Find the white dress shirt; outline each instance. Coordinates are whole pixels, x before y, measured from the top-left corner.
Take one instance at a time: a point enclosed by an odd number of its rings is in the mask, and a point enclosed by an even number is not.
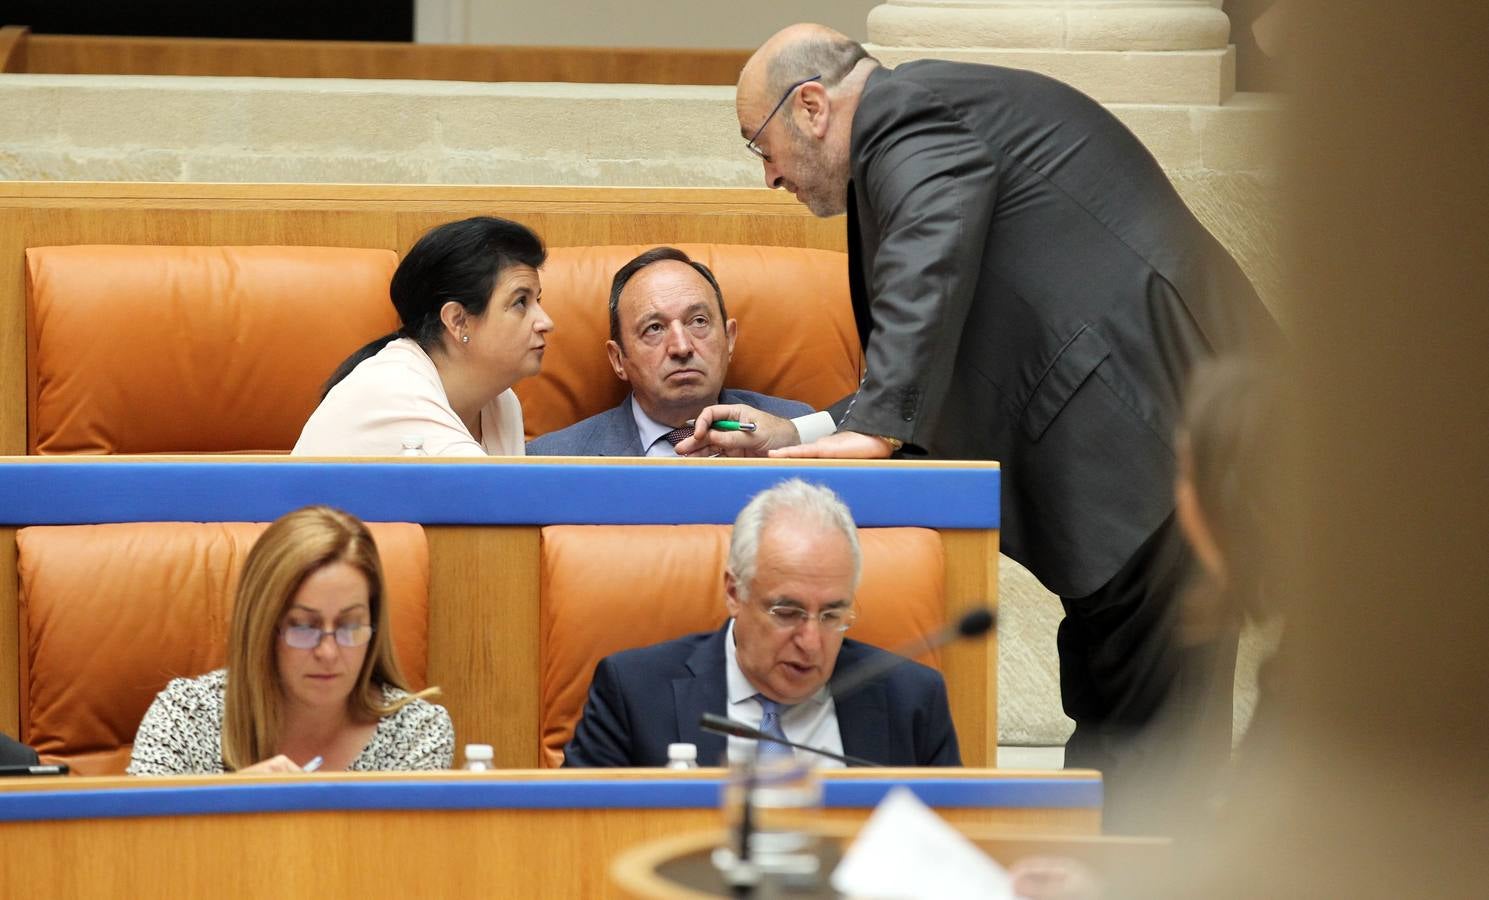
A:
[[[673,430],[673,426],[664,425],[650,418],[643,410],[633,395],[630,403],[644,456],[651,457],[678,457],[673,445],[665,439],[665,435]]]
[[[783,709],[781,719],[784,734],[790,741],[841,755],[843,751],[834,700],[825,685],[808,699]],[[734,623],[731,619],[726,637],[727,716],[758,730],[763,718],[763,711],[757,699],[759,692],[738,666],[734,635]],[[753,753],[756,741],[730,736],[728,740],[728,758],[731,764],[741,763]],[[812,760],[818,767],[844,767],[841,762],[812,754]],[[800,757],[804,751],[793,751]]]

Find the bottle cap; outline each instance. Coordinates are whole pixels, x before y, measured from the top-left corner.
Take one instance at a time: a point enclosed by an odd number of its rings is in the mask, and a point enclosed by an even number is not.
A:
[[[697,746],[691,743],[672,743],[668,745],[668,759],[674,761],[696,761],[697,757]]]
[[[464,749],[464,754],[467,761],[491,761],[494,755],[492,745],[484,744],[467,744]]]

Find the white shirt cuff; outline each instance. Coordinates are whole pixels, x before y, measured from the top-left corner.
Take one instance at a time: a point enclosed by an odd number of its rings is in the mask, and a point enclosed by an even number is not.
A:
[[[836,425],[831,414],[826,411],[819,411],[790,420],[799,433],[801,443],[806,444],[814,442],[836,432]]]

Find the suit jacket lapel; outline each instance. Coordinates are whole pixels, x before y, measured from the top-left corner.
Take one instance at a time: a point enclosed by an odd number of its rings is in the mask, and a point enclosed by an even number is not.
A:
[[[889,765],[890,728],[885,691],[882,683],[875,681],[852,693],[840,698],[834,689],[834,704],[844,754]],[[830,686],[841,675],[853,671],[860,654],[851,651],[849,645],[845,644],[840,654]]]
[[[608,457],[634,457],[644,455],[645,450],[640,446],[640,438],[632,411],[632,397],[628,394],[623,402],[606,414],[604,426],[599,432],[597,445],[594,449],[594,455]]]
[[[727,765],[727,746],[725,737],[701,729],[698,722],[705,711],[727,716],[727,691],[724,670],[726,661],[724,643],[728,623],[698,648],[685,663],[691,676],[674,679],[672,685],[680,741],[694,744],[697,748],[699,765]]]
[[[872,328],[870,301],[865,268],[873,259],[873,252],[864,247],[855,184],[850,180],[847,195],[847,229],[848,269],[851,305],[861,347],[867,348]]]

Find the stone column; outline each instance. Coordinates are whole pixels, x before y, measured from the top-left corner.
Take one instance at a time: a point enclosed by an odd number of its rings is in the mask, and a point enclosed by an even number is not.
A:
[[[869,11],[868,23],[869,50],[889,66],[921,57],[979,62],[1036,70],[1068,82],[1102,102],[1213,105],[1225,102],[1235,90],[1235,51],[1229,44],[1229,22],[1218,0],[889,0]]]

